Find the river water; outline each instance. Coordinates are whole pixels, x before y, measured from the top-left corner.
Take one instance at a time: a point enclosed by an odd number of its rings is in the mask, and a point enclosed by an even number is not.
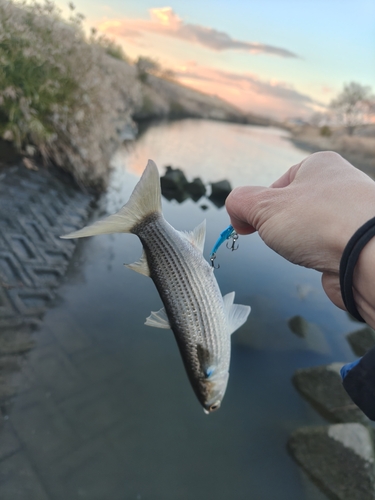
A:
[[[103,500],[229,500],[321,500],[326,498],[307,478],[288,454],[285,444],[291,432],[300,426],[324,423],[323,419],[298,394],[290,381],[295,369],[340,361],[345,362],[355,359],[344,337],[357,326],[346,314],[333,306],[322,291],[319,273],[292,265],[270,250],[256,234],[239,238],[240,248],[232,253],[223,246],[217,254],[221,269],[214,271],[223,294],[236,290],[236,303],[251,305],[252,311],[246,324],[232,336],[231,376],[221,410],[208,416],[204,414],[188,382],[173,335],[170,331],[150,328],[144,325],[145,317],[162,306],[152,281],[125,268],[122,263],[138,260],[142,248],[134,235],[108,235],[81,241],[59,295],[59,301],[47,314],[41,331],[36,334],[37,347],[30,353],[24,383],[42,398],[46,416],[35,415],[38,440],[27,434],[28,450],[49,498]],[[307,154],[289,143],[286,132],[277,129],[193,120],[184,120],[150,126],[135,142],[120,149],[113,159],[114,169],[110,187],[97,217],[116,210],[127,200],[149,158],[154,160],[163,175],[165,164],[182,168],[189,180],[199,175],[205,183],[228,179],[233,187],[246,184],[269,185],[292,165],[301,161]],[[218,208],[206,198],[195,203],[190,199],[180,204],[162,199],[165,218],[177,229],[191,230],[203,220],[207,219],[206,258],[219,233],[229,224],[225,208]],[[26,388],[15,403],[14,422],[33,419],[34,401]],[[298,314],[312,324],[304,339],[296,335],[288,328],[288,319]]]

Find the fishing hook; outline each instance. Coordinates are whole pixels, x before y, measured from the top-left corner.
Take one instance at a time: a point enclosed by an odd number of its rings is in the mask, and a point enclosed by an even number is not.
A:
[[[210,259],[211,265],[214,269],[218,269],[220,268],[220,264],[219,263],[216,267],[214,263],[214,262],[216,258],[216,253],[212,253],[210,256]]]
[[[227,240],[232,239],[231,245],[229,241],[227,241],[226,246],[226,247],[232,251],[234,251],[238,249],[239,247],[239,243],[238,245],[237,241],[239,237],[238,235],[234,230],[233,232],[229,238]]]

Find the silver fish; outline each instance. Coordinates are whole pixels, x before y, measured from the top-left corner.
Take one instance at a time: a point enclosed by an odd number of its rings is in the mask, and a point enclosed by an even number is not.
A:
[[[175,336],[189,379],[197,397],[207,414],[220,408],[228,383],[230,359],[230,335],[246,321],[251,307],[234,304],[234,292],[222,296],[213,273],[213,269],[203,257],[203,250],[206,230],[204,221],[191,232],[176,231],[163,217],[161,207],[160,177],[155,163],[150,160],[140,180],[136,186],[128,202],[115,214],[82,229],[64,236],[62,238],[76,238],[103,234],[129,232],[137,235],[143,244],[143,254],[139,261],[128,265],[127,267],[152,279],[165,306],[157,312],[152,312],[145,324],[153,327],[171,329]]]

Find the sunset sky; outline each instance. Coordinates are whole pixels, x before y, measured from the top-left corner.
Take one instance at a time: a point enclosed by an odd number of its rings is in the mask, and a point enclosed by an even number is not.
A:
[[[344,84],[353,81],[375,88],[375,4],[374,0],[208,0],[171,0],[167,3],[158,3],[153,0],[108,0],[101,2],[94,0],[76,0],[75,4],[78,11],[86,16],[85,25],[96,28],[117,40],[132,59],[142,55],[157,59],[161,65],[174,71],[179,81],[210,94],[216,94],[244,110],[279,118],[308,116],[319,110],[340,92]],[[63,7],[67,4],[59,0],[57,4]]]

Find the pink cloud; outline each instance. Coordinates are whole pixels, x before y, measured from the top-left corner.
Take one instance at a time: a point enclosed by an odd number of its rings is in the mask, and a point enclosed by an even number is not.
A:
[[[323,106],[308,95],[301,92],[284,82],[275,80],[269,81],[260,79],[257,75],[250,73],[238,73],[197,65],[194,61],[190,61],[174,69],[177,78],[183,83],[207,93],[214,93],[238,106],[251,112],[265,113],[278,118],[283,118],[295,114],[299,116],[311,114],[312,111]]]
[[[150,10],[151,20],[135,19],[127,19],[107,21],[98,26],[100,30],[110,34],[127,38],[141,37],[143,33],[148,32],[155,33],[160,35],[172,37],[192,43],[197,44],[214,51],[237,50],[243,51],[254,54],[261,53],[275,55],[281,57],[295,58],[298,57],[295,53],[283,48],[271,45],[255,42],[236,40],[226,33],[213,28],[201,26],[196,24],[186,23],[180,18],[176,14],[171,7],[166,7],[162,8],[155,8]]]

